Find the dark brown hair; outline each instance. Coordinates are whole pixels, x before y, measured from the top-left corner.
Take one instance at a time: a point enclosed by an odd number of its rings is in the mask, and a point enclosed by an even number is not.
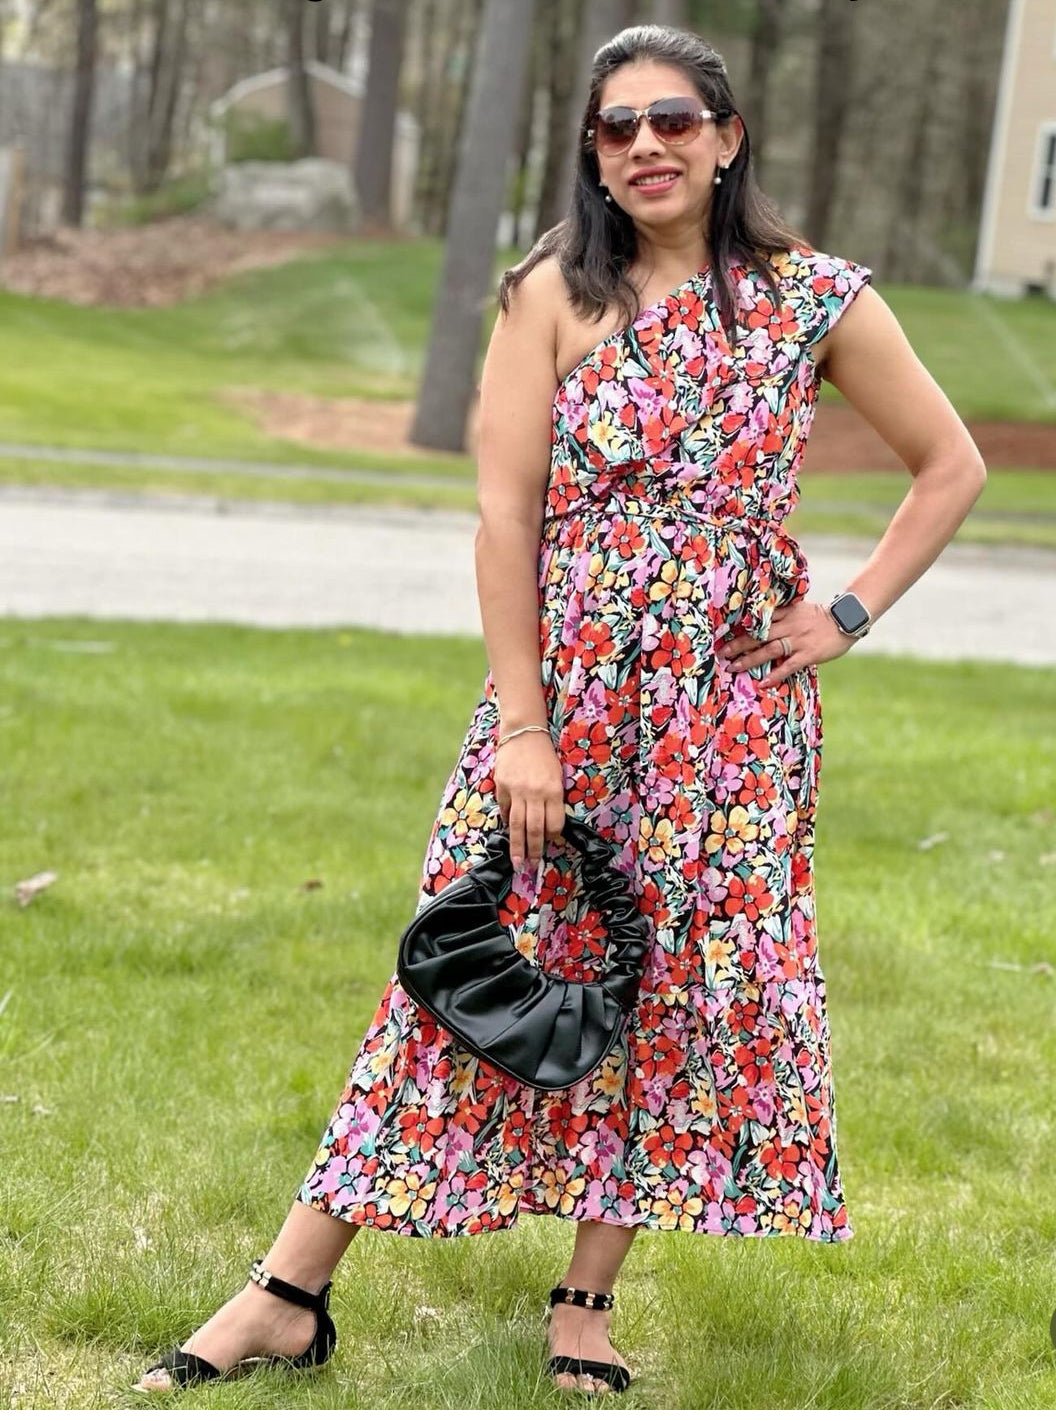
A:
[[[597,157],[586,135],[600,107],[600,94],[605,80],[622,65],[650,59],[680,68],[708,108],[717,113],[721,123],[736,113],[722,55],[694,33],[672,27],[649,24],[624,28],[605,44],[594,55],[587,105],[579,127],[573,189],[568,216],[541,236],[528,254],[515,266],[504,271],[497,291],[502,312],[509,312],[509,292],[545,257],[556,254],[576,315],[597,321],[614,302],[631,323],[638,313],[636,292],[624,273],[636,253],[636,232],[632,218],[615,204],[604,200]],[[746,126],[736,155],[715,189],[709,212],[707,239],[712,262],[712,279],[722,324],[733,345],[737,313],[728,267],[732,264],[755,268],[770,291],[778,308],[783,304],[767,259],[771,252],[810,244],[805,237],[789,228],[756,183],[749,138]]]

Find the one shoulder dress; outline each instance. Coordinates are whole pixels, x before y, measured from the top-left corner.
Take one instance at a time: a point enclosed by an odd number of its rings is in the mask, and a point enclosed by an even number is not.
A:
[[[738,632],[766,640],[774,609],[809,594],[806,558],[783,525],[798,501],[797,477],[822,381],[811,351],[873,275],[867,266],[801,246],[770,254],[780,303],[752,266],[729,267],[740,313],[732,347],[721,323],[707,267],[590,349],[559,384],[553,404],[551,461],[538,561],[540,666],[549,726],[562,768],[566,808],[621,847],[614,862],[627,873],[653,935],[627,1037],[588,1078],[561,1092],[529,1088],[469,1053],[405,993],[392,971],[296,1200],[342,1219],[405,1236],[451,1238],[511,1227],[522,1213],[735,1237],[782,1235],[833,1243],[852,1238],[838,1164],[826,984],[818,954],[812,857],[823,731],[817,667],[808,665],[769,689],[758,686],[772,664],[736,672],[715,658],[716,643]],[[574,849],[548,840],[541,863],[518,870],[500,917],[517,946],[548,971],[586,982],[600,973],[606,946],[597,915],[582,898]],[[416,911],[475,862],[500,817],[492,779],[499,710],[490,668],[427,839]]]

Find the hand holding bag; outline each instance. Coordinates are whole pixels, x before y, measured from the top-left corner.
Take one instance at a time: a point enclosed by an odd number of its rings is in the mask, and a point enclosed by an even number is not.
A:
[[[507,828],[501,826],[488,836],[485,855],[421,908],[400,938],[396,975],[409,996],[433,1014],[464,1048],[525,1084],[543,1090],[561,1090],[587,1077],[618,1043],[635,1002],[651,937],[651,921],[640,912],[626,875],[611,863],[618,846],[584,822],[567,815],[561,835],[581,856],[581,878],[587,901],[600,913],[609,945],[604,974],[591,982],[576,982],[545,971],[521,952],[499,919],[499,909],[512,888],[513,869]]]

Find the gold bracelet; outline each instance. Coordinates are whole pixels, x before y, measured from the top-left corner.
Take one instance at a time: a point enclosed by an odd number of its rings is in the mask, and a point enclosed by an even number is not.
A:
[[[542,725],[527,725],[511,732],[509,732],[499,738],[496,748],[499,748],[509,740],[518,735],[531,731],[541,731],[549,733],[549,727]]]

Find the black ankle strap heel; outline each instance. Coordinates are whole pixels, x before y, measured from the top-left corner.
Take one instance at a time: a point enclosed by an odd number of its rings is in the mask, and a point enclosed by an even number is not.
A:
[[[131,1389],[142,1392],[192,1387],[205,1382],[224,1381],[242,1376],[258,1368],[285,1368],[300,1370],[322,1367],[331,1357],[337,1342],[336,1327],[327,1309],[333,1280],[327,1282],[317,1295],[272,1274],[263,1265],[263,1257],[253,1260],[249,1272],[250,1280],[284,1300],[312,1311],[317,1317],[316,1330],[311,1342],[301,1353],[291,1357],[275,1354],[248,1357],[223,1370],[199,1355],[174,1346],[152,1364],[147,1373],[163,1368],[170,1378],[168,1387],[156,1388],[136,1384]]]
[[[593,1359],[552,1354],[547,1360],[546,1367],[548,1374],[555,1376],[560,1373],[569,1373],[576,1376],[589,1376],[605,1382],[613,1391],[622,1392],[631,1384],[632,1378],[628,1369],[620,1364]],[[612,1310],[615,1294],[601,1291],[581,1289],[567,1286],[556,1286],[550,1290],[549,1299],[551,1311],[555,1305],[568,1303],[598,1310]]]

